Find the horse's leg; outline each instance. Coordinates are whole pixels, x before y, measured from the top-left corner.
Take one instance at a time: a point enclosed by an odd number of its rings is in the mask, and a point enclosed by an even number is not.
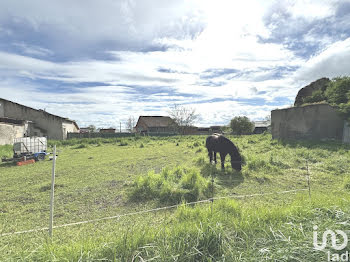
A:
[[[214,161],[216,165],[217,163],[217,153],[218,152],[214,151]]]
[[[226,154],[222,153],[220,153],[221,163],[221,169],[223,170],[226,168],[224,166]]]
[[[210,164],[212,164],[212,152],[214,151],[208,150],[208,155],[210,160]]]

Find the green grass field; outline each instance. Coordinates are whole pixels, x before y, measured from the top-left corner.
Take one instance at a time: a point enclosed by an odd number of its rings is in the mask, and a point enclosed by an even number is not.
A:
[[[50,141],[49,145],[58,144],[58,153],[56,175],[54,225],[61,225],[129,213],[183,203],[177,208],[54,229],[53,238],[49,239],[47,230],[0,237],[0,261],[213,261],[327,261],[326,253],[329,249],[318,251],[313,248],[313,226],[318,225],[319,240],[324,229],[349,230],[350,206],[350,147],[334,142],[280,142],[272,139],[269,134],[236,137],[230,137],[239,148],[244,158],[245,163],[241,172],[231,171],[228,156],[225,172],[210,165],[204,144],[205,136],[159,137]],[[48,160],[30,165],[19,167],[0,162],[0,234],[48,227],[49,218],[50,187],[52,162]],[[235,197],[189,206],[184,205],[185,201],[208,199],[213,193],[215,197],[235,196],[272,193],[271,194],[240,198]],[[273,193],[289,190],[307,189],[307,168],[310,174],[311,200],[308,190],[285,194]],[[11,156],[11,146],[0,146],[0,156]]]

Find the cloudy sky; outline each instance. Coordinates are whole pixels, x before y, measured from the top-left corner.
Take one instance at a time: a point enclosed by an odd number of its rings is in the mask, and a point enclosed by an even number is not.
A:
[[[119,126],[119,122],[124,123],[129,116],[150,115],[165,115],[173,104],[177,104],[195,108],[200,116],[196,124],[200,126],[227,124],[232,117],[245,114],[253,120],[264,119],[272,109],[285,107],[293,104],[296,93],[302,87],[318,78],[350,75],[350,0],[328,1],[321,0],[305,1],[287,1],[247,0],[243,1],[221,0],[84,0],[77,1],[64,0],[2,0],[0,4],[0,97],[76,120],[80,126],[93,124],[99,127]]]

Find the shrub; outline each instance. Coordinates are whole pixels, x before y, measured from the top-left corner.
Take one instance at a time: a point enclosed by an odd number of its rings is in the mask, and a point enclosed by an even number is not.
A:
[[[311,96],[305,97],[303,100],[304,105],[306,103],[316,103],[320,102],[325,101],[326,98],[322,90],[320,89],[315,91],[314,91]]]
[[[318,103],[324,101],[335,107],[340,115],[345,119],[350,120],[350,77],[338,77],[331,80],[327,85],[325,91],[320,89],[313,92],[311,96],[305,97],[303,100],[303,104]]]
[[[239,116],[234,118],[233,118],[230,123],[230,128],[232,129],[232,133],[236,135],[242,135],[251,134],[253,131],[254,127],[254,123],[250,121],[248,117],[244,116]]]
[[[335,78],[330,82],[325,94],[329,103],[338,105],[340,104],[349,102],[350,82],[350,77],[337,77],[339,78]]]
[[[173,169],[166,168],[161,171],[161,173],[157,174],[152,171],[145,176],[141,176],[136,179],[130,194],[130,198],[133,200],[147,200],[156,199],[160,201],[160,202],[174,204],[184,201],[190,202],[195,201],[201,198],[208,197],[211,191],[212,186],[209,180],[202,177],[197,169],[180,167],[177,167]]]

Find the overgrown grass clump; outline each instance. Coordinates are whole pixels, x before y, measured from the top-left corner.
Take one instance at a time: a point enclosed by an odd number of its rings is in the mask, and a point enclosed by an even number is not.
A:
[[[149,227],[137,222],[131,223],[125,228],[122,224],[119,229],[114,222],[116,233],[107,232],[102,238],[96,239],[92,236],[73,243],[69,241],[61,245],[49,242],[30,255],[30,260],[37,261],[63,260],[68,261],[92,261],[96,260],[111,261],[325,261],[327,257],[326,253],[315,250],[312,245],[313,241],[313,226],[318,225],[320,233],[327,228],[347,230],[350,226],[341,223],[349,216],[349,194],[341,198],[325,196],[321,194],[313,195],[313,201],[309,200],[307,194],[300,194],[288,205],[274,206],[268,203],[256,201],[254,205],[245,205],[240,201],[226,199],[216,201],[212,204],[201,204],[194,206],[182,205],[169,217],[160,223],[156,223]],[[152,219],[152,213],[151,217],[142,219]]]
[[[4,145],[0,146],[0,158],[3,157],[12,157],[13,153],[13,146],[11,145]]]
[[[177,167],[172,169],[164,168],[161,172],[157,174],[151,171],[145,176],[140,176],[136,179],[132,190],[129,197],[133,200],[149,200],[156,199],[163,203],[175,204],[183,201],[190,202],[209,197],[212,187],[210,180],[201,176],[200,172],[195,168]]]

